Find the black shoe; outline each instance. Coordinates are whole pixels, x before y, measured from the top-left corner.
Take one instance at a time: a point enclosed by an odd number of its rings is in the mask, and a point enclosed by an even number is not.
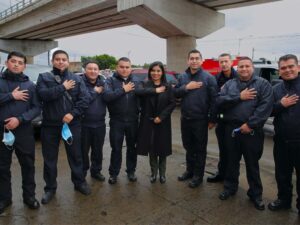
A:
[[[55,194],[55,192],[47,191],[46,191],[43,196],[41,200],[42,205],[43,204],[47,204],[51,201]]]
[[[190,172],[189,171],[185,171],[181,176],[178,176],[178,181],[185,181],[192,178],[193,176],[194,175]]]
[[[219,194],[219,199],[222,200],[226,200],[231,196],[235,195],[236,194],[227,190],[225,190]]]
[[[151,175],[150,180],[151,183],[155,183],[157,178],[157,176],[155,175]]]
[[[12,203],[12,201],[11,200],[8,200],[0,202],[0,214],[2,214],[5,210],[5,209],[11,205]]]
[[[105,181],[105,177],[100,173],[95,173],[97,174],[91,174],[91,177],[97,180],[102,182]]]
[[[86,183],[84,183],[80,185],[74,187],[74,189],[84,195],[89,195],[91,194],[91,190],[88,184]]]
[[[207,182],[212,183],[223,182],[224,180],[224,178],[218,173],[215,174],[211,176],[207,177]]]
[[[290,209],[291,207],[291,203],[280,199],[276,199],[276,200],[268,204],[268,209],[272,211],[275,211],[283,209]]]
[[[127,176],[130,182],[136,182],[137,180],[137,178],[134,173],[128,173]]]
[[[166,182],[166,177],[164,176],[160,176],[160,183],[162,184]]]
[[[255,199],[251,199],[251,200],[254,204],[254,207],[258,210],[265,210],[265,206],[263,201],[259,198]]]
[[[202,179],[198,176],[193,176],[192,180],[190,181],[188,186],[191,188],[195,188],[199,186],[202,182]]]
[[[35,197],[31,197],[29,198],[25,198],[23,201],[25,205],[27,205],[28,208],[33,209],[37,209],[41,206],[40,205],[38,201]]]
[[[117,177],[115,176],[110,176],[108,182],[110,184],[116,184],[117,182]]]

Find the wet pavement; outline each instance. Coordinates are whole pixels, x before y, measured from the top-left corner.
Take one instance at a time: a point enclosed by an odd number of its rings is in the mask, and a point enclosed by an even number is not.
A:
[[[167,182],[163,184],[157,183],[151,184],[149,180],[150,176],[148,157],[138,157],[137,173],[138,181],[134,183],[128,182],[125,170],[125,164],[124,160],[117,184],[113,186],[107,183],[110,154],[110,149],[107,134],[104,149],[103,174],[107,177],[105,182],[94,181],[88,174],[87,181],[91,186],[93,193],[89,196],[84,196],[74,190],[70,177],[70,172],[64,148],[60,150],[58,165],[58,188],[55,198],[47,205],[41,205],[40,209],[35,211],[29,209],[23,205],[22,196],[20,168],[15,155],[13,161],[12,168],[13,204],[0,217],[0,225],[8,225],[12,224],[31,225],[39,224],[44,225],[62,224],[66,225],[81,224],[111,224],[115,225],[122,224],[199,224],[203,225],[214,224],[230,225],[255,224],[274,224],[278,225],[291,224],[300,224],[300,218],[295,207],[295,193],[291,210],[277,212],[272,212],[267,209],[263,211],[256,210],[246,195],[248,186],[245,174],[245,165],[241,162],[240,187],[237,194],[226,201],[218,200],[218,194],[223,190],[222,183],[215,184],[207,183],[205,179],[202,185],[196,189],[192,189],[187,186],[187,182],[178,182],[177,178],[185,169],[185,154],[181,144],[179,117],[179,113],[177,109],[173,115],[173,154],[167,160]],[[264,188],[264,200],[266,204],[276,198],[276,184],[274,176],[274,166],[272,154],[272,137],[266,137],[265,144],[265,149],[261,163],[261,175]],[[208,154],[205,178],[215,171],[218,160],[217,146],[214,131],[210,131],[209,135]],[[40,142],[37,140],[36,157],[36,195],[39,201],[43,193],[44,182],[42,176],[43,165]]]

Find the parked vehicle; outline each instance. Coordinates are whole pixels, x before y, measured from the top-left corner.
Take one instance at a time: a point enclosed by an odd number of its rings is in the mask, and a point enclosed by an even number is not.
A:
[[[276,83],[281,82],[281,80],[279,76],[278,65],[276,64],[255,64],[254,67],[254,74],[257,76],[259,76],[267,80],[273,85],[278,84]]]
[[[215,76],[216,75],[221,72],[221,70],[220,68],[218,59],[211,58],[213,59],[205,59],[201,67],[206,71]],[[235,67],[237,66],[238,61],[240,57],[238,57],[232,60],[233,64],[232,66]]]

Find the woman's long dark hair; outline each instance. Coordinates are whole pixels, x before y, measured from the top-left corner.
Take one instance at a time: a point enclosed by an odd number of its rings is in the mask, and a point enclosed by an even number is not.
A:
[[[161,82],[161,84],[166,84],[167,82],[166,78],[165,71],[163,63],[159,61],[154,61],[156,62],[153,62],[150,66],[148,70],[148,80],[151,80],[152,82],[151,72],[155,66],[159,66],[162,71]]]

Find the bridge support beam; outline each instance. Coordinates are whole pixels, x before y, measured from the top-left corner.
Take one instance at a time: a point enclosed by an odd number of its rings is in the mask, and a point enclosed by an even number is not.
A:
[[[191,36],[173,36],[175,37],[171,37],[167,38],[167,68],[175,71],[182,72],[186,67],[187,58],[187,54],[190,50],[195,48],[196,46],[196,38]]]
[[[133,22],[139,25],[160,37],[167,39],[167,65],[169,69],[181,72],[186,68],[186,58],[188,51],[196,47],[196,39],[201,38],[223,27],[225,23],[225,15],[214,10],[195,4],[190,1],[174,0],[166,0],[162,1],[152,0],[118,0],[118,11]]]
[[[37,55],[41,54],[57,47],[59,42],[55,41],[51,41],[31,40],[20,40],[4,39],[0,39],[0,51],[3,52],[8,53],[12,51],[16,51],[21,52],[26,55],[28,63],[29,64],[33,64],[34,62],[33,57]]]

